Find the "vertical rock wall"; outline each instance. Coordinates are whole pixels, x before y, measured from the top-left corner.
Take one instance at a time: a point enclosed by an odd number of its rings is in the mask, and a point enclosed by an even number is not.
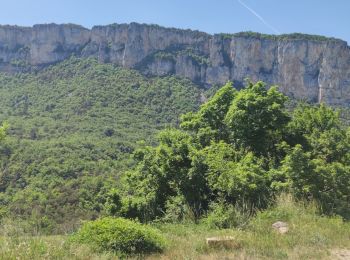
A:
[[[36,25],[32,27],[0,26],[0,71],[17,72],[36,67],[40,68],[66,59],[73,55],[80,57],[95,57],[102,63],[113,63],[121,66],[138,69],[149,75],[177,75],[189,78],[194,81],[208,87],[214,84],[222,84],[229,80],[233,81],[239,87],[246,77],[255,80],[262,80],[270,84],[277,84],[283,92],[290,96],[315,102],[325,102],[332,105],[350,105],[350,49],[346,42],[329,38],[304,35],[284,35],[279,37],[256,34],[242,33],[230,35],[210,35],[202,32],[131,23],[118,25],[96,26],[90,30],[77,25],[70,24],[58,25],[54,24]]]

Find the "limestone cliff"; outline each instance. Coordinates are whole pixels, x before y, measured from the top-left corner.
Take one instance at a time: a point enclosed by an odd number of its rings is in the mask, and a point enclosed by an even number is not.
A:
[[[0,26],[0,71],[16,72],[28,69],[39,68],[61,61],[73,55],[80,57],[95,57],[102,63],[110,62],[122,66],[138,69],[149,75],[164,75],[173,74],[186,77],[205,86],[210,86],[214,84],[222,84],[229,80],[234,81],[237,87],[241,86],[244,79],[248,77],[254,80],[262,80],[270,84],[277,84],[283,92],[290,96],[315,102],[322,101],[332,105],[343,105],[350,106],[350,49],[346,42],[337,39],[297,34],[276,36],[247,33],[210,35],[202,32],[159,27],[161,26],[130,23],[132,24],[116,24],[105,26],[95,26],[90,30],[77,25],[69,24],[58,25],[54,24],[36,25],[32,27]]]

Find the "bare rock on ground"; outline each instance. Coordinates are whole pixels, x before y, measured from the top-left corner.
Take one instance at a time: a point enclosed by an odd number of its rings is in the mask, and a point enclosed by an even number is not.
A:
[[[289,228],[288,223],[280,221],[278,221],[274,223],[273,222],[272,226],[275,230],[281,234],[284,234],[288,232],[289,230]]]
[[[223,236],[219,237],[210,237],[206,239],[206,242],[209,247],[214,248],[215,248],[236,249],[241,247],[240,243],[234,237],[230,236]]]

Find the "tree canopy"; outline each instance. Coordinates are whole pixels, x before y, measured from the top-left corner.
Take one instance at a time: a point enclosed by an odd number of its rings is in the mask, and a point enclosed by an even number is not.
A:
[[[254,210],[266,207],[273,198],[281,192],[290,192],[300,199],[314,199],[319,203],[321,212],[328,214],[339,214],[345,218],[350,218],[350,211],[348,207],[350,200],[350,154],[349,129],[339,120],[339,112],[323,104],[319,105],[300,104],[292,113],[287,108],[288,98],[275,87],[268,87],[263,82],[249,83],[240,91],[235,90],[230,82],[224,86],[196,112],[189,112],[181,117],[180,129],[169,128],[158,134],[159,145],[155,146],[146,146],[136,151],[134,155],[136,166],[125,174],[119,192],[119,208],[113,214],[137,218],[146,221],[158,218],[182,219],[185,214],[190,214],[195,220],[210,214],[214,204],[223,207],[236,205]]]
[[[148,78],[133,70],[118,67],[111,64],[100,64],[94,59],[79,59],[73,57],[64,61],[41,70],[25,73],[12,74],[0,73],[0,122],[7,121],[9,125],[7,138],[0,145],[0,218],[4,216],[23,219],[32,226],[39,227],[45,232],[67,232],[82,219],[93,219],[102,214],[105,197],[109,190],[115,186],[122,172],[130,168],[134,163],[129,157],[139,145],[137,141],[142,140],[148,144],[156,144],[154,137],[159,130],[169,126],[177,126],[179,114],[198,109],[200,89],[188,80],[174,77],[158,77]]]

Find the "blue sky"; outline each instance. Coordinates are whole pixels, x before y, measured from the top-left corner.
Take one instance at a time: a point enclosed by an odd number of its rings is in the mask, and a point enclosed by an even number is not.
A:
[[[350,0],[97,0],[0,0],[0,24],[32,25],[39,23],[77,23],[89,28],[95,25],[103,25],[113,23],[125,23],[134,22],[159,24],[163,26],[195,29],[211,33],[225,32],[230,33],[242,31],[253,31],[265,33],[273,33],[277,32],[284,33],[298,32],[337,37],[350,42]]]

